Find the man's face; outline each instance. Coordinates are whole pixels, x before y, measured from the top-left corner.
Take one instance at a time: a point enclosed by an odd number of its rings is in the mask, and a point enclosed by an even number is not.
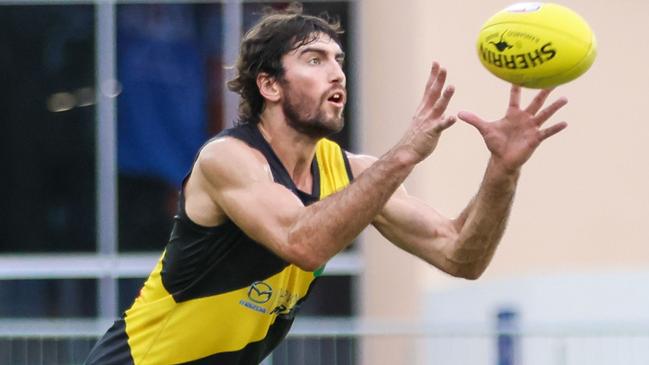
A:
[[[341,66],[344,60],[344,54],[338,44],[326,35],[320,35],[317,39],[290,52],[282,57],[282,62],[284,69],[284,75],[279,81],[282,91],[282,109],[289,125],[295,130],[315,138],[324,137],[341,130],[344,126],[343,115],[344,106],[346,102],[346,78]]]

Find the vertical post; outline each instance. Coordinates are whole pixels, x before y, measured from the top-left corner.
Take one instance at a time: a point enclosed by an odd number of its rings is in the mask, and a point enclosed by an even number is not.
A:
[[[501,309],[497,315],[497,355],[498,353],[497,365],[519,365],[518,346],[519,346],[518,335],[519,326],[518,319],[518,314],[515,310],[509,309]]]
[[[262,362],[260,365],[272,365],[273,363],[273,358],[272,353],[266,357]]]
[[[116,124],[115,101],[118,91],[115,68],[115,22],[115,3],[111,0],[96,0],[95,7],[96,33],[95,31],[96,57],[96,153],[97,171],[96,176],[97,192],[96,203],[97,251],[100,256],[115,256],[117,249],[117,211]],[[107,272],[99,280],[97,290],[98,316],[104,319],[113,319],[117,314],[117,287],[115,279]]]
[[[363,41],[363,28],[361,12],[361,6],[359,1],[348,2],[349,19],[351,19],[347,26],[349,29],[349,40],[350,44],[349,48],[353,49],[354,53],[348,68],[353,72],[347,75],[347,83],[350,90],[355,99],[355,105],[351,110],[350,117],[353,122],[349,125],[350,131],[350,145],[353,151],[363,151],[361,132],[361,123],[364,119],[362,107],[362,89],[360,86],[360,81],[358,77],[359,71],[363,64],[363,55],[361,46]],[[360,308],[355,308],[356,313],[360,313]],[[361,239],[365,236],[361,233]],[[357,252],[358,256],[361,253]]]
[[[568,363],[567,356],[567,347],[568,347],[566,338],[565,337],[561,337],[557,339],[558,343],[556,347],[556,364],[559,365],[565,365]]]
[[[229,0],[224,3],[223,17],[224,23],[223,65],[232,66],[235,64],[238,54],[239,46],[241,38],[243,13],[241,0]],[[238,115],[238,107],[239,99],[238,95],[229,91],[224,82],[222,86],[223,88],[223,124],[224,128],[228,128],[232,126]],[[234,70],[228,67],[224,73],[224,80],[229,80],[233,78],[234,74]]]
[[[365,120],[363,110],[363,96],[360,84],[359,71],[364,63],[362,48],[364,36],[363,31],[364,29],[361,1],[351,1],[347,3],[350,22],[347,26],[349,30],[349,46],[354,52],[348,67],[347,82],[348,87],[355,100],[353,108],[348,109],[350,133],[350,150],[355,152],[364,151],[361,121]],[[361,264],[362,269],[353,275],[352,279],[350,298],[352,302],[352,315],[361,317],[363,309],[361,305],[362,279],[364,264],[363,246],[369,243],[365,231],[356,238],[356,247],[352,254],[356,256]],[[362,349],[370,346],[370,341],[359,335],[355,340],[352,336],[347,339],[348,347],[348,364],[363,364]],[[333,335],[333,364],[338,365],[337,348],[338,337]]]

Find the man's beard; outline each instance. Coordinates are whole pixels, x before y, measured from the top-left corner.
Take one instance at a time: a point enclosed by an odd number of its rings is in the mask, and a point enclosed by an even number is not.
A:
[[[282,108],[288,124],[291,128],[312,138],[317,139],[329,136],[342,130],[344,123],[344,119],[341,115],[327,118],[321,107],[327,100],[320,100],[316,113],[313,115],[304,111],[309,109],[308,102],[301,98],[301,102],[292,99],[293,92],[289,92],[286,97],[282,102]]]

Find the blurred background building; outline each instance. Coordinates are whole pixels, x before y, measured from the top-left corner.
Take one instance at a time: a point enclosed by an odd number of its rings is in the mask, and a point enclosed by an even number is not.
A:
[[[0,238],[0,364],[79,364],[107,323],[128,307],[167,241],[179,184],[202,143],[235,120],[237,100],[224,86],[237,53],[239,37],[269,7],[282,8],[286,2],[84,2],[0,0],[0,162],[2,166]],[[649,45],[643,38],[649,17],[649,3],[639,0],[615,2],[568,0],[560,2],[581,14],[596,32],[599,54],[589,73],[556,91],[571,101],[554,119],[569,121],[569,129],[545,143],[524,168],[509,227],[490,268],[477,282],[451,278],[391,245],[372,228],[328,265],[328,272],[305,305],[290,338],[267,362],[274,364],[644,364],[649,362],[649,239],[647,230],[649,131],[644,112],[649,74],[645,69]],[[438,60],[449,69],[449,81],[458,89],[448,111],[470,110],[491,120],[500,117],[507,104],[508,86],[481,68],[474,45],[482,22],[510,3],[496,0],[466,2],[358,0],[305,2],[305,13],[337,15],[347,32],[343,36],[349,92],[345,130],[335,137],[347,150],[381,156],[403,133],[420,99],[431,61]],[[417,168],[406,183],[408,190],[448,216],[457,214],[477,190],[489,155],[478,133],[460,122],[445,133],[435,154]],[[498,313],[511,326],[498,333]],[[528,101],[535,93],[526,90],[523,97]]]

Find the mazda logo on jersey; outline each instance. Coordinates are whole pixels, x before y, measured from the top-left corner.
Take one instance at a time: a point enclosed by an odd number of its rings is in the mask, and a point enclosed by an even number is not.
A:
[[[261,304],[268,302],[271,298],[272,294],[272,287],[264,282],[262,281],[258,281],[253,283],[250,287],[248,291],[248,298],[252,301],[256,303]]]

